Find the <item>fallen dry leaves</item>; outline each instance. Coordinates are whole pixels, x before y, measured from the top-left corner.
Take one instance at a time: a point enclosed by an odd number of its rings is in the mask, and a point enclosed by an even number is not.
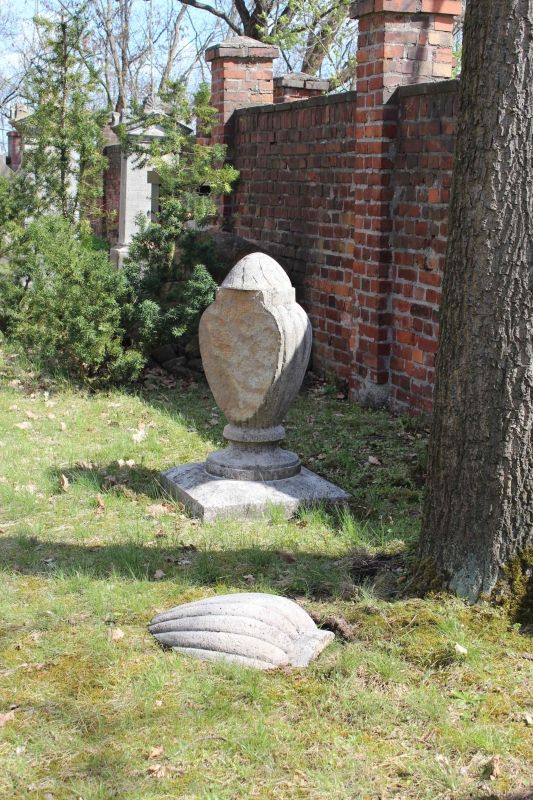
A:
[[[24,422],[16,423],[15,426],[16,427],[22,430],[27,430],[32,429],[32,425],[30,421],[22,421]]]
[[[5,713],[0,713],[0,728],[2,727],[9,722],[14,720],[15,718],[15,712],[12,710]]]
[[[160,779],[161,778],[169,777],[172,775],[183,775],[185,771],[181,768],[169,765],[155,764],[148,767],[148,774],[152,777]]]
[[[110,635],[111,641],[116,642],[117,642],[124,638],[125,634],[123,630],[117,627],[111,630],[111,634]]]
[[[501,775],[502,771],[501,759],[500,755],[496,754],[491,758],[489,762],[485,765],[484,774],[489,780],[495,780]]]
[[[147,506],[146,513],[153,517],[158,517],[172,513],[172,508],[165,504],[154,504]]]
[[[134,443],[138,444],[146,438],[147,433],[146,429],[144,425],[140,425],[138,429],[132,433],[132,438]]]

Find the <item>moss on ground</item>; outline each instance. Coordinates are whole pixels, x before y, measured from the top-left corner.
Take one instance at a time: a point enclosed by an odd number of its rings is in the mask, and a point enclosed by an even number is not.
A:
[[[533,543],[521,553],[515,556],[503,569],[503,574],[493,593],[493,600],[503,607],[510,619],[525,626],[533,632]]]

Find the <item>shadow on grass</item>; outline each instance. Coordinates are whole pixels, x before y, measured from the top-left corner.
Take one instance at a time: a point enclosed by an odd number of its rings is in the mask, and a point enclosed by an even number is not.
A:
[[[95,546],[45,540],[23,536],[4,536],[0,541],[0,566],[15,573],[50,577],[83,575],[99,580],[118,576],[131,580],[162,580],[190,587],[226,585],[249,590],[263,590],[281,593],[292,597],[304,595],[316,600],[347,599],[354,596],[353,559],[349,556],[338,558],[314,553],[253,547],[221,550],[199,549],[187,543],[166,544],[163,537],[149,544],[131,543],[108,544]]]
[[[105,465],[92,462],[79,462],[69,467],[60,469],[53,469],[49,471],[50,478],[59,488],[62,476],[66,477],[70,485],[80,484],[93,490],[99,492],[115,491],[124,494],[132,493],[160,500],[165,497],[166,493],[160,482],[160,472],[140,465],[129,466],[115,461]]]

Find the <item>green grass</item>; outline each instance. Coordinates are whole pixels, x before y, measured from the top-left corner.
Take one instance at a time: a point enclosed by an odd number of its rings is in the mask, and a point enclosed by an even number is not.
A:
[[[394,571],[360,583],[356,569],[362,551],[402,554],[417,540],[427,434],[421,423],[355,407],[320,385],[301,396],[290,413],[288,442],[310,467],[351,491],[351,508],[335,516],[315,507],[287,523],[275,507],[264,522],[199,524],[166,498],[158,483],[158,471],[177,463],[201,459],[220,443],[223,421],[205,385],[139,393],[90,394],[43,382],[5,353],[0,368],[0,713],[15,712],[0,729],[0,797],[87,800],[202,799],[423,800],[520,796],[531,783],[532,733],[526,718],[532,711],[532,642],[489,605],[470,607],[450,597],[394,599],[402,574]],[[217,593],[252,589],[294,596],[318,619],[340,622],[349,631],[348,640],[339,637],[307,671],[288,670],[260,673],[233,666],[198,662],[160,649],[145,628],[155,613],[176,604]],[[501,762],[492,781],[486,766],[495,755]],[[132,436],[141,429],[147,434],[137,444]],[[118,627],[125,636],[113,641],[112,634]],[[466,656],[455,651],[456,643],[468,649]],[[61,475],[68,479],[67,491],[61,490]]]

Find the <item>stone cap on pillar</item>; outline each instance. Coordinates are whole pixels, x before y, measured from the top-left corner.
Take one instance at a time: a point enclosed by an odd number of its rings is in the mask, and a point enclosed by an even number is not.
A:
[[[296,72],[274,78],[274,85],[275,89],[282,88],[300,89],[313,90],[327,92],[330,86],[330,81],[326,79],[321,79],[306,73]]]
[[[221,58],[242,59],[258,59],[273,60],[279,56],[279,49],[275,46],[270,45],[256,40],[250,37],[234,35],[229,37],[219,44],[209,47],[205,52],[205,60],[208,62]]]
[[[353,0],[350,10],[350,16],[354,19],[362,17],[370,14],[387,12],[394,13],[428,13],[446,16],[460,16],[462,9],[461,4],[461,0]]]

